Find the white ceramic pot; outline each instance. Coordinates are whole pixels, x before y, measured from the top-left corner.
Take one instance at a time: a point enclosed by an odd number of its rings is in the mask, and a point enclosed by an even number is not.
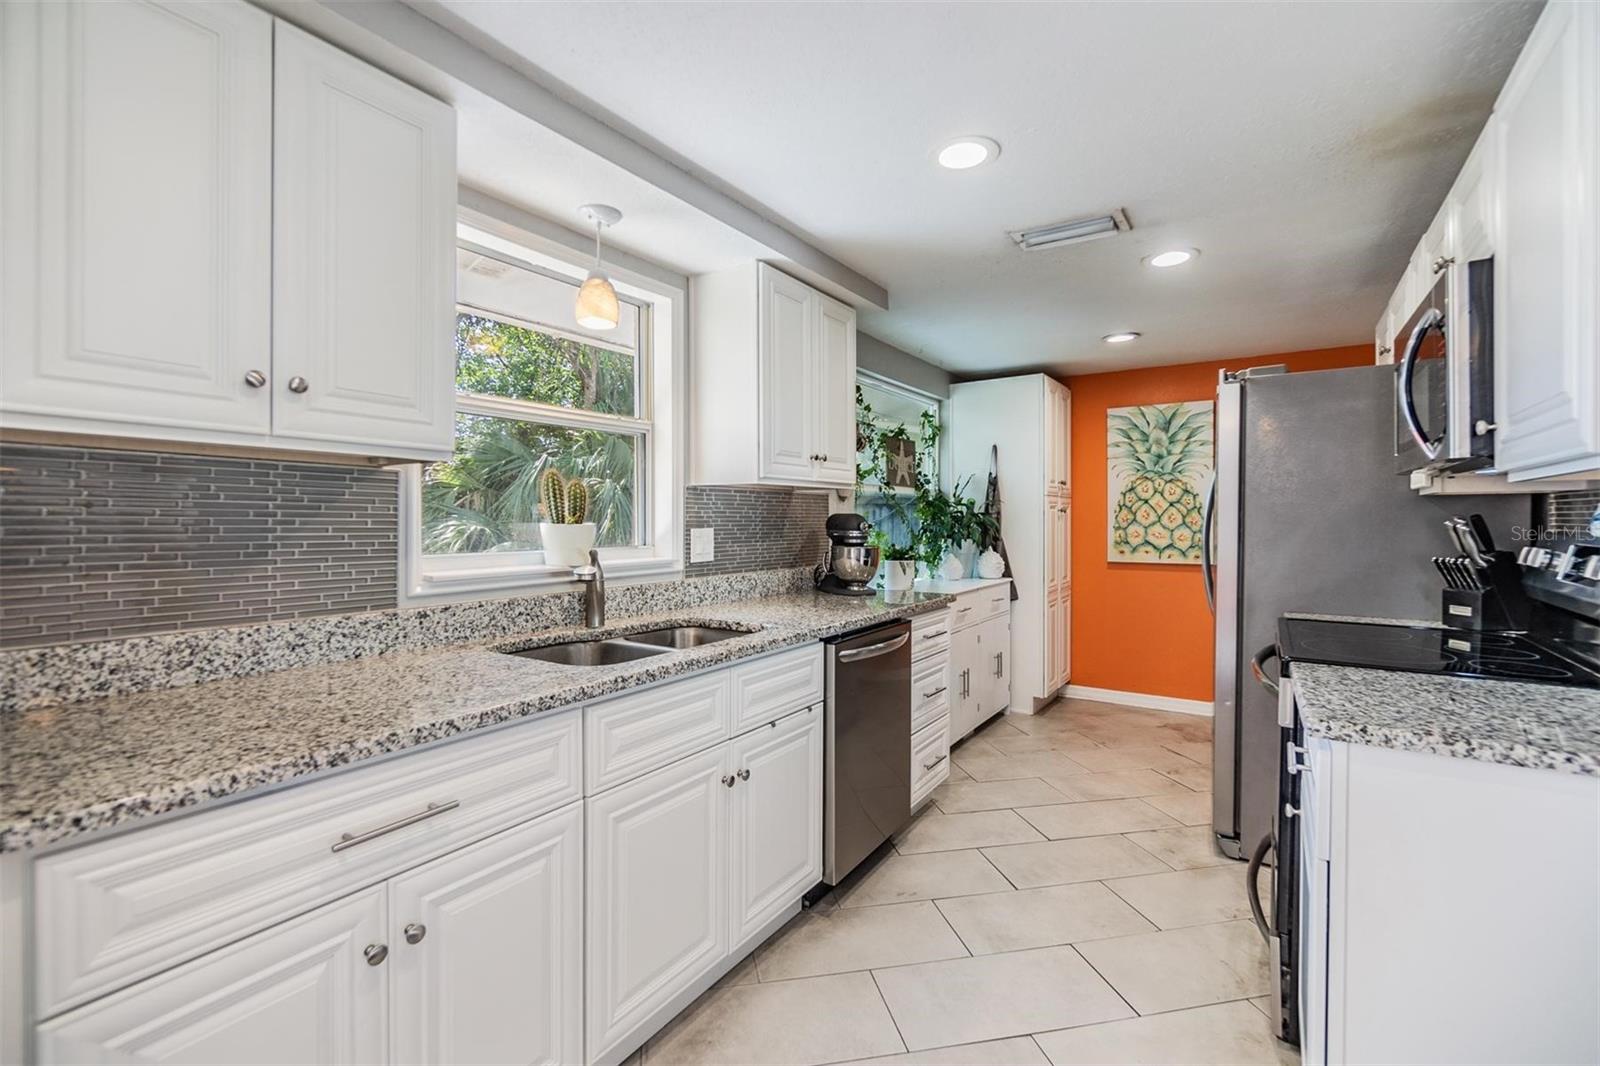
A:
[[[946,555],[939,568],[938,575],[941,579],[949,581],[960,580],[965,576],[965,569],[959,556],[953,553]]]
[[[885,560],[884,565],[884,591],[906,591],[913,587],[917,565],[915,560]]]
[[[977,572],[979,577],[987,579],[996,579],[1004,576],[1005,563],[1004,558],[996,551],[991,549],[984,552],[979,558],[977,564]]]
[[[589,552],[594,546],[596,538],[596,525],[591,522],[568,524],[541,522],[539,525],[546,565],[554,566],[575,567],[589,565]]]

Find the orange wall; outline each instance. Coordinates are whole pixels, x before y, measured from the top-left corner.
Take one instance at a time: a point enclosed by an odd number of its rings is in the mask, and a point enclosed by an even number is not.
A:
[[[1294,371],[1330,369],[1371,362],[1371,346],[1365,345],[1079,376],[1065,381],[1071,390],[1072,592],[1071,682],[1076,685],[1208,701],[1212,700],[1212,620],[1206,605],[1199,566],[1107,561],[1107,408],[1214,398],[1218,370],[1285,363]]]

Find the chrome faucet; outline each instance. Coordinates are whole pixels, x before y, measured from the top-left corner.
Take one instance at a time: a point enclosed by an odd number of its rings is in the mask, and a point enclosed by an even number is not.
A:
[[[589,628],[599,628],[605,625],[605,594],[603,570],[600,563],[597,549],[591,549],[589,553],[590,565],[574,568],[573,573],[574,578],[585,584],[585,625]]]

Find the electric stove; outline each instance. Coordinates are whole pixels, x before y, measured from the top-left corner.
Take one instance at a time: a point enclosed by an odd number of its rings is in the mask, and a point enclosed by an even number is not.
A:
[[[1285,617],[1280,622],[1278,648],[1285,662],[1306,662],[1485,679],[1525,681],[1600,688],[1600,669],[1582,660],[1583,648],[1556,649],[1562,642],[1537,640],[1524,633],[1507,631],[1476,632],[1457,629]]]

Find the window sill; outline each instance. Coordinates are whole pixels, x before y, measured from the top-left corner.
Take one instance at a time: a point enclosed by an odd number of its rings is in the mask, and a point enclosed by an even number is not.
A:
[[[401,606],[417,606],[479,598],[550,593],[579,586],[570,568],[539,565],[504,566],[422,572],[415,583],[405,590]],[[665,580],[682,576],[683,564],[679,558],[641,557],[607,559],[602,552],[601,564],[607,580]]]

